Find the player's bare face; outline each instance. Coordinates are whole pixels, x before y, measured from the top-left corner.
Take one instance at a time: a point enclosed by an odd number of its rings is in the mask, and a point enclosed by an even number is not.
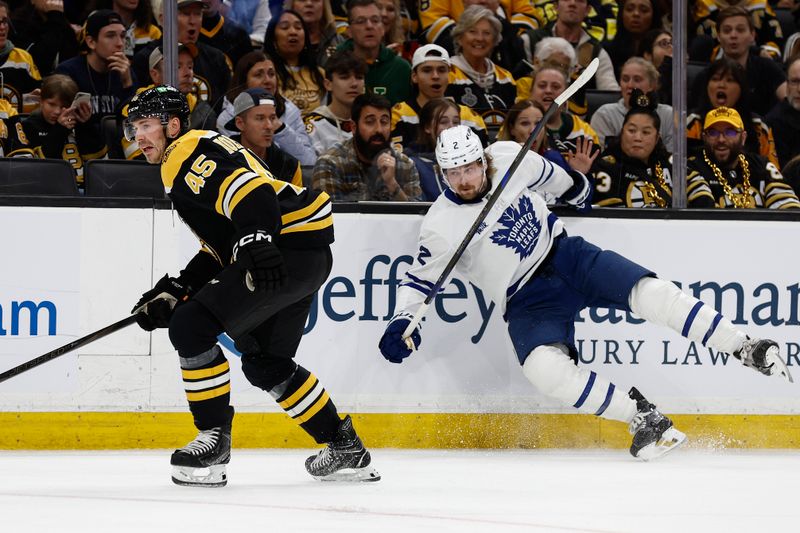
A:
[[[486,180],[482,162],[479,160],[468,164],[453,168],[444,170],[444,175],[451,188],[458,196],[464,200],[472,200],[482,193],[486,184]]]
[[[164,129],[159,118],[151,117],[133,121],[132,125],[135,130],[134,140],[138,143],[139,147],[149,164],[155,164],[160,163],[166,146],[166,138],[164,133]]]
[[[413,83],[417,85],[420,93],[428,99],[439,98],[443,97],[448,86],[449,66],[441,61],[428,61],[419,65],[412,73],[411,79]]]

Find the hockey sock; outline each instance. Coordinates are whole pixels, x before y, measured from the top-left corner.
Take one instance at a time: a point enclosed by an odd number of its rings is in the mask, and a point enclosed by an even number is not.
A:
[[[541,393],[574,407],[582,412],[613,420],[629,423],[638,410],[636,404],[627,393],[594,372],[577,366],[562,348],[557,345],[543,345],[535,348],[528,356],[523,365],[523,374]]]
[[[632,311],[650,322],[669,327],[689,339],[712,347],[723,352],[732,353],[739,349],[746,338],[745,334],[738,329],[711,306],[683,292],[674,284],[658,278],[646,277],[640,280],[634,286],[629,297],[629,304]]]
[[[320,444],[333,441],[340,423],[340,419],[335,406],[327,392],[316,377],[307,370],[298,365],[290,377],[270,389],[269,393],[294,421]]]
[[[218,345],[214,345],[210,350],[190,358],[180,357],[180,362],[185,391],[196,427],[200,430],[205,430],[230,424],[234,410],[230,406],[230,387],[229,364]]]

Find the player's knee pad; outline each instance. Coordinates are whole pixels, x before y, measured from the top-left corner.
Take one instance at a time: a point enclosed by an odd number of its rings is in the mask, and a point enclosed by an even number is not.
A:
[[[569,356],[567,350],[562,345],[543,345],[535,348],[528,356],[523,366],[523,374],[541,393],[578,409],[583,412],[616,420],[628,422],[636,411],[635,403],[622,391],[617,390],[615,386],[592,371],[578,367]]]
[[[176,307],[170,320],[169,329],[169,336],[173,345],[182,357],[190,357],[209,350],[216,344],[217,336],[222,329],[217,320],[204,306],[197,302],[191,300]]]
[[[242,370],[245,376],[251,384],[262,389],[272,394],[272,390],[277,386],[289,379],[298,367],[294,360],[287,358],[264,357],[261,353],[246,353],[242,355]]]

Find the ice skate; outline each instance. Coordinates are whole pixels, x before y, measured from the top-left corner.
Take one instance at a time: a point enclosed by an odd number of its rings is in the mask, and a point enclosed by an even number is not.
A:
[[[201,431],[195,439],[184,447],[177,450],[171,455],[172,475],[172,481],[178,485],[204,487],[221,487],[227,485],[226,464],[230,461],[231,438],[231,425]]]
[[[349,414],[341,422],[334,441],[330,443],[317,454],[308,458],[305,464],[307,470],[315,479],[323,481],[377,481],[381,479],[379,473],[370,465],[371,457],[354,430]]]
[[[630,453],[636,458],[646,461],[658,458],[681,445],[686,440],[686,435],[674,428],[671,420],[658,411],[653,404],[646,400],[636,388],[631,388],[629,395],[637,404],[638,411],[629,425],[629,430],[633,437]]]
[[[733,353],[734,357],[741,360],[744,365],[751,368],[767,376],[780,375],[793,384],[793,379],[786,364],[779,354],[779,347],[775,341],[768,339],[751,339],[748,337],[739,350]]]

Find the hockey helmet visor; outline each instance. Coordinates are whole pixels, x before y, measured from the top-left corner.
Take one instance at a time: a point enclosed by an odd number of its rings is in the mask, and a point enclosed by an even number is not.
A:
[[[158,118],[164,127],[172,116],[179,118],[181,126],[181,132],[188,130],[190,112],[187,99],[178,89],[165,85],[161,85],[146,90],[134,96],[127,107],[127,117],[123,122],[123,132],[126,139],[131,142],[135,140],[137,130],[134,123],[139,120],[149,118]]]

